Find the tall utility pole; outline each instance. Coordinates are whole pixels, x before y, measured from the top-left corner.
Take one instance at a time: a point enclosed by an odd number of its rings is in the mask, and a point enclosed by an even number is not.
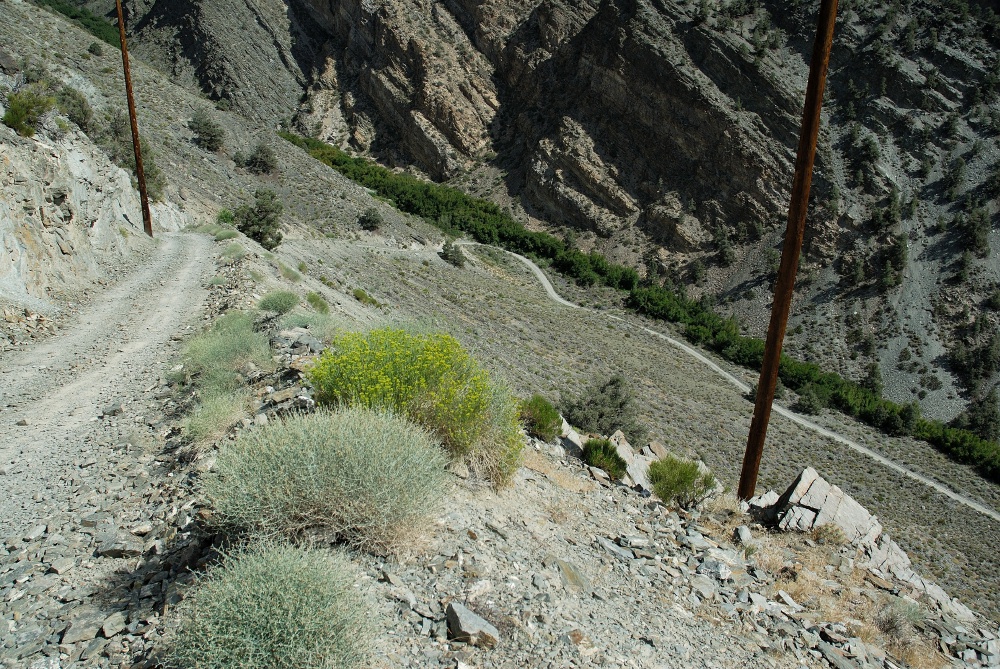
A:
[[[746,500],[754,495],[770,415],[775,392],[781,353],[793,291],[796,272],[803,240],[820,120],[820,116],[834,30],[838,0],[822,0],[816,38],[811,62],[786,231],[761,372],[757,389],[756,402],[738,489],[738,498]]]
[[[148,198],[142,158],[136,111],[131,80],[129,58],[127,49],[125,25],[121,0],[116,0],[124,74],[136,166],[136,174],[139,188],[145,233],[153,237],[151,214]]]

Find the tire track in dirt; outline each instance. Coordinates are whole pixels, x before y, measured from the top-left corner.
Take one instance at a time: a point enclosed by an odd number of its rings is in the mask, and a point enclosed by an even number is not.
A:
[[[802,427],[841,444],[912,480],[916,481],[981,514],[1000,522],[1000,513],[955,491],[940,483],[911,470],[868,448],[817,424],[787,408],[774,403],[773,411]],[[692,347],[672,337],[612,314],[600,312],[605,317],[639,329],[666,342],[707,366],[737,388],[742,393],[746,393],[751,389],[747,384]],[[540,282],[549,298],[559,304],[568,307],[598,313],[594,310],[570,302],[558,295],[549,279],[535,263],[526,257],[504,249],[500,249],[513,256],[528,267]],[[482,245],[475,242],[462,241],[456,244],[461,246]]]
[[[68,473],[83,441],[91,432],[102,408],[113,402],[136,400],[161,377],[169,352],[168,340],[199,312],[207,292],[202,286],[211,268],[212,242],[202,235],[174,233],[159,237],[151,262],[95,298],[56,334],[25,351],[13,352],[0,361],[0,466],[8,471],[3,478],[4,493],[0,500],[0,535],[7,535],[25,523],[41,520],[25,509],[25,501],[39,493],[58,494],[60,477]]]

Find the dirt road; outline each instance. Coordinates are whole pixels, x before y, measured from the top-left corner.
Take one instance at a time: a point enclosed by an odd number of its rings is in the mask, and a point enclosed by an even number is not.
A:
[[[81,444],[99,434],[102,413],[117,414],[115,421],[133,421],[140,427],[143,419],[139,399],[163,374],[170,355],[170,337],[199,318],[206,293],[203,285],[211,268],[211,241],[200,234],[163,234],[149,262],[96,297],[54,336],[24,351],[12,352],[0,359],[0,483],[0,536],[6,536],[30,524],[46,523],[39,511],[43,505],[60,508],[59,494],[66,488],[58,483],[79,465]]]
[[[894,471],[935,490],[955,501],[975,511],[996,521],[1000,521],[1000,513],[957,492],[940,483],[911,470],[868,448],[817,424],[785,407],[775,404],[774,412],[822,436],[836,441]],[[728,381],[743,393],[749,392],[749,386],[741,380],[724,369],[705,355],[688,345],[676,339],[643,326],[636,326],[633,319],[627,319],[600,311],[608,318],[639,329],[666,342],[698,360]],[[513,252],[506,251],[531,269],[532,273],[538,278],[549,298],[562,305],[579,309],[585,308],[568,301],[558,295],[553,286],[542,270],[529,259]],[[473,242],[462,242],[461,245],[479,245]]]

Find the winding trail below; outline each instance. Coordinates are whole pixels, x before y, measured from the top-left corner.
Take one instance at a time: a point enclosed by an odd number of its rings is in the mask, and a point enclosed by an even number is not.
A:
[[[1000,513],[982,504],[960,494],[940,483],[915,472],[868,448],[817,424],[787,408],[774,403],[773,411],[795,423],[822,436],[830,439],[874,460],[884,466],[911,479],[929,487],[955,501],[1000,523]],[[672,345],[710,368],[742,392],[746,393],[751,389],[748,385],[707,357],[692,347],[674,338],[618,316],[580,306],[564,299],[556,292],[552,284],[542,270],[531,260],[521,255],[504,249],[500,249],[513,256],[526,265],[541,283],[548,297],[559,304],[572,308],[601,314],[608,318],[639,329]],[[475,242],[463,241],[456,244],[460,246],[483,245]]]
[[[142,421],[138,411],[145,391],[157,382],[170,355],[170,337],[197,317],[206,294],[203,283],[211,268],[212,243],[205,235],[163,234],[149,261],[92,300],[55,335],[23,351],[13,352],[0,359],[0,464],[4,493],[0,498],[0,536],[6,536],[28,522],[42,522],[32,504],[60,494],[60,477],[71,476],[83,442],[94,437],[97,420],[107,406],[123,404],[121,420]]]

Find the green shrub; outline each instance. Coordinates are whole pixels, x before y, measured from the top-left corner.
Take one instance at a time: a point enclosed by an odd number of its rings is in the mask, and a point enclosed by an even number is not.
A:
[[[231,312],[217,319],[209,330],[191,340],[184,353],[185,364],[188,374],[202,391],[203,397],[210,397],[237,390],[244,385],[238,370],[249,362],[263,367],[270,362],[270,350],[267,335],[253,331],[253,321],[250,315],[239,312]]]
[[[646,432],[639,422],[634,399],[634,394],[625,378],[621,374],[616,374],[606,381],[596,381],[565,409],[568,422],[590,432],[611,435],[618,429],[635,439],[640,439]]]
[[[279,315],[284,314],[292,310],[299,302],[299,297],[294,293],[290,291],[278,290],[267,294],[258,302],[258,308],[262,311],[269,311],[278,313]]]
[[[324,314],[329,313],[329,305],[325,299],[319,293],[313,292],[309,292],[306,297],[307,301],[312,308],[319,313]]]
[[[233,212],[226,208],[222,208],[218,213],[216,217],[216,221],[219,226],[231,227],[235,225],[235,216]]]
[[[379,307],[382,305],[379,302],[362,289],[358,288],[353,290],[353,294],[354,298],[363,304]]]
[[[358,222],[361,228],[368,231],[376,231],[382,226],[384,222],[382,217],[378,210],[374,208],[367,208],[359,218]]]
[[[198,109],[194,113],[191,120],[188,122],[188,126],[195,135],[195,143],[202,148],[208,151],[213,152],[219,151],[223,147],[225,138],[225,133],[221,125],[212,120],[208,112],[202,109]]]
[[[595,438],[589,440],[584,444],[583,451],[584,461],[589,465],[603,470],[609,474],[615,481],[625,477],[627,464],[618,453],[614,444],[608,439]]]
[[[103,49],[101,45],[97,42],[92,42],[88,47],[87,51],[91,54],[99,57],[103,55]]]
[[[61,113],[65,114],[69,120],[76,124],[84,133],[90,133],[93,120],[93,111],[86,97],[79,91],[69,86],[63,86],[56,95],[56,103]]]
[[[649,470],[649,478],[657,495],[666,503],[674,503],[683,508],[687,508],[701,501],[715,486],[714,476],[709,472],[702,474],[696,462],[684,460],[669,455],[651,464]]]
[[[295,416],[241,434],[236,441],[222,446],[214,472],[205,478],[204,491],[216,510],[215,518],[221,527],[267,534],[294,534],[304,531],[322,531],[358,547],[379,551],[396,550],[409,542],[443,500],[447,483],[446,459],[429,434],[406,419],[361,408],[343,408],[336,411],[322,410],[313,414]]]
[[[234,161],[240,166],[255,174],[261,175],[275,173],[278,169],[278,164],[277,159],[272,149],[264,143],[260,143],[254,149],[249,156],[239,153],[234,157]]]
[[[508,483],[518,465],[523,442],[517,419],[517,404],[506,387],[491,380],[489,375],[461,346],[457,340],[446,334],[414,334],[401,329],[384,328],[364,333],[347,333],[336,338],[306,375],[316,391],[315,399],[319,404],[369,407],[404,414],[425,427],[438,437],[454,458],[464,457],[484,476],[499,486]]]
[[[825,406],[814,385],[807,385],[799,390],[799,397],[796,403],[792,407],[795,411],[809,415],[818,415]]]
[[[7,107],[2,122],[23,137],[33,137],[44,115],[55,107],[55,100],[49,93],[45,86],[38,84],[32,84],[17,92],[8,94]]]
[[[261,189],[255,192],[255,205],[241,205],[234,213],[237,228],[240,232],[261,244],[266,249],[270,251],[277,247],[283,238],[280,229],[280,218],[283,210],[283,206],[273,191]]]
[[[238,232],[235,230],[229,229],[220,230],[214,234],[214,241],[224,241],[232,239],[238,237]]]
[[[198,582],[193,595],[180,606],[180,626],[166,653],[166,666],[175,669],[296,669],[303,667],[322,669],[351,669],[368,666],[375,627],[370,608],[355,585],[358,575],[349,558],[343,552],[264,543],[232,555]]]
[[[549,401],[539,394],[534,395],[520,404],[520,414],[521,420],[525,425],[528,433],[546,442],[552,441],[560,434],[562,426],[562,420],[557,410]]]

